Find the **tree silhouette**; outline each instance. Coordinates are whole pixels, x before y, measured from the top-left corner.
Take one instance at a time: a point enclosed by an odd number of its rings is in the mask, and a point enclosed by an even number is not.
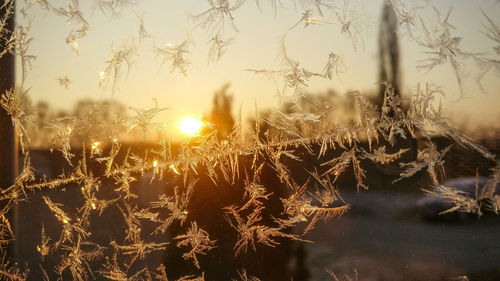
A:
[[[234,124],[234,119],[232,115],[232,106],[233,96],[227,92],[231,84],[228,83],[214,93],[213,106],[210,115],[210,122],[216,126],[217,133],[220,138],[227,138],[231,132],[233,128]]]
[[[380,110],[382,106],[386,89],[386,85],[390,84],[393,88],[395,95],[400,97],[400,87],[399,54],[398,29],[398,20],[393,8],[386,2],[383,9],[382,17],[379,29],[379,80],[380,84],[377,99],[377,104]]]

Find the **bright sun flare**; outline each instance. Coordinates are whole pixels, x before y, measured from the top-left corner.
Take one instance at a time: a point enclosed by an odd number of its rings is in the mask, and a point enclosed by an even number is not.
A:
[[[187,117],[180,121],[180,126],[179,124],[180,129],[185,135],[192,136],[196,135],[201,129],[203,127],[203,123],[200,119],[192,117]]]

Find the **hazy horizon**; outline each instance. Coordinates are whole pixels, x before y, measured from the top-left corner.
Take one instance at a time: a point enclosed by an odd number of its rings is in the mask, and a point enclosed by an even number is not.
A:
[[[45,100],[52,108],[68,110],[80,99],[114,99],[126,105],[141,108],[149,108],[154,105],[153,98],[157,99],[159,106],[171,108],[159,117],[165,122],[173,122],[182,116],[207,114],[211,109],[213,93],[227,83],[231,84],[229,92],[234,93],[233,112],[238,112],[242,107],[244,117],[254,113],[254,102],[262,109],[279,105],[275,97],[276,89],[282,87],[282,82],[249,72],[244,69],[280,69],[280,63],[278,59],[280,40],[285,32],[300,19],[303,9],[299,7],[279,8],[275,16],[271,6],[264,4],[261,12],[253,1],[248,1],[234,13],[235,23],[240,33],[227,29],[225,37],[234,37],[234,43],[229,46],[219,62],[209,64],[207,54],[209,37],[204,29],[198,28],[189,33],[194,43],[187,55],[192,63],[185,76],[176,71],[171,73],[167,64],[160,68],[161,58],[154,58],[153,45],[180,44],[195,24],[187,15],[200,13],[208,8],[208,3],[201,1],[139,3],[125,9],[119,18],[110,19],[97,8],[93,13],[89,2],[81,3],[81,9],[90,25],[87,36],[77,40],[79,47],[78,56],[65,41],[65,36],[76,27],[66,25],[66,19],[35,6],[28,13],[34,18],[31,33],[34,39],[29,52],[37,57],[25,83],[25,88],[30,88],[30,95],[34,102]],[[309,88],[310,93],[326,92],[330,88],[341,94],[351,90],[358,90],[362,93],[375,90],[377,86],[378,72],[377,49],[378,27],[383,1],[350,1],[353,8],[355,4],[367,15],[359,15],[368,24],[364,47],[354,51],[351,41],[340,32],[340,26],[331,24],[311,25],[304,29],[304,23],[287,32],[286,43],[288,56],[299,61],[307,69],[314,72],[321,72],[331,51],[343,56],[347,72],[331,80],[311,78]],[[450,115],[480,122],[494,122],[500,118],[500,97],[498,93],[500,82],[496,73],[489,73],[483,80],[485,87],[494,94],[488,96],[480,93],[474,81],[474,64],[467,62],[466,98],[456,103],[458,88],[452,69],[448,63],[443,64],[428,73],[415,69],[420,59],[425,58],[424,49],[409,41],[405,34],[400,37],[402,84],[403,91],[414,89],[418,82],[424,83],[429,82],[443,86],[447,95],[443,106]],[[460,46],[470,52],[491,52],[494,43],[481,33],[483,19],[479,7],[483,8],[492,17],[500,8],[494,1],[463,1],[442,1],[433,4],[444,13],[453,5],[450,21],[456,29],[456,34],[463,37]],[[138,47],[138,55],[127,76],[125,65],[122,77],[117,83],[118,90],[113,94],[109,88],[103,92],[98,85],[98,75],[111,55],[110,46],[118,47],[125,40],[135,40]],[[138,38],[139,21],[134,12],[144,14],[144,27],[151,36],[140,42]],[[67,89],[59,85],[57,79],[66,73],[72,82]],[[425,11],[425,15],[433,18],[433,11],[430,5]],[[57,7],[63,7],[61,3],[52,3]]]

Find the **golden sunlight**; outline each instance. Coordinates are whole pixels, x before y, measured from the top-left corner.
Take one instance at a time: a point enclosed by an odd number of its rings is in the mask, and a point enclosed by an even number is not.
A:
[[[189,136],[193,136],[199,133],[199,132],[202,128],[204,124],[199,118],[189,117],[187,117],[180,121],[179,126],[180,130],[186,135]]]

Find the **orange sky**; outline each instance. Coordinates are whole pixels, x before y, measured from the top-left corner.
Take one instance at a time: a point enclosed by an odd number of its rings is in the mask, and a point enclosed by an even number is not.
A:
[[[255,100],[260,108],[277,106],[276,89],[281,87],[281,82],[248,72],[243,69],[280,69],[278,55],[280,38],[300,17],[303,11],[300,7],[280,8],[275,16],[270,6],[262,5],[263,11],[258,9],[253,1],[247,1],[242,8],[234,12],[235,23],[240,32],[236,33],[229,28],[225,30],[228,38],[234,35],[235,40],[219,63],[208,63],[207,31],[200,28],[190,31],[196,25],[187,17],[188,13],[196,14],[208,8],[207,2],[199,0],[178,1],[145,1],[124,10],[120,17],[113,19],[105,16],[98,10],[91,14],[90,1],[80,1],[83,13],[91,26],[86,37],[79,40],[79,56],[65,42],[65,37],[73,27],[67,25],[65,19],[34,6],[28,14],[34,18],[31,33],[34,39],[29,52],[37,56],[25,85],[31,88],[30,92],[34,101],[46,100],[55,108],[66,109],[82,98],[114,98],[129,106],[144,108],[153,106],[153,98],[157,99],[160,106],[172,108],[161,117],[163,121],[172,122],[186,115],[198,115],[210,112],[212,93],[228,82],[232,84],[229,92],[234,93],[234,111],[242,107],[244,115],[253,113]],[[339,91],[372,89],[377,82],[377,44],[378,22],[383,0],[350,1],[365,14],[364,21],[368,23],[364,47],[354,52],[351,43],[345,35],[341,34],[339,25],[315,25],[304,29],[303,24],[287,33],[286,42],[289,56],[301,62],[310,71],[321,72],[331,51],[343,55],[348,72],[333,80],[311,79],[310,90],[315,93],[331,88]],[[485,77],[484,83],[492,94],[487,96],[479,92],[473,78],[477,70],[472,62],[466,62],[466,99],[454,103],[458,95],[457,85],[449,64],[444,64],[428,73],[417,71],[415,66],[424,58],[423,49],[402,36],[401,41],[403,83],[404,89],[413,89],[418,82],[432,82],[444,86],[447,94],[444,107],[455,116],[479,122],[498,122],[500,118],[500,85],[499,72],[491,73]],[[445,11],[454,3],[454,8],[450,21],[463,38],[460,44],[464,50],[475,52],[487,52],[493,57],[492,42],[482,34],[480,6],[493,18],[500,13],[500,4],[494,5],[495,1],[462,1],[440,1],[436,3],[438,9]],[[117,81],[119,89],[113,96],[110,90],[102,91],[98,85],[98,76],[110,54],[110,47],[135,37],[138,47],[138,55],[128,74]],[[153,45],[178,44],[184,40],[188,32],[195,44],[191,47],[188,56],[192,63],[185,76],[177,72],[171,73],[167,65],[159,68],[161,60],[154,58]],[[138,42],[139,21],[133,12],[143,13],[145,27],[152,37]],[[65,73],[73,82],[67,90],[59,85],[56,79]],[[432,10],[429,6],[422,14],[430,19]],[[52,1],[55,7],[63,7],[62,1]],[[342,5],[344,1],[335,1]]]

